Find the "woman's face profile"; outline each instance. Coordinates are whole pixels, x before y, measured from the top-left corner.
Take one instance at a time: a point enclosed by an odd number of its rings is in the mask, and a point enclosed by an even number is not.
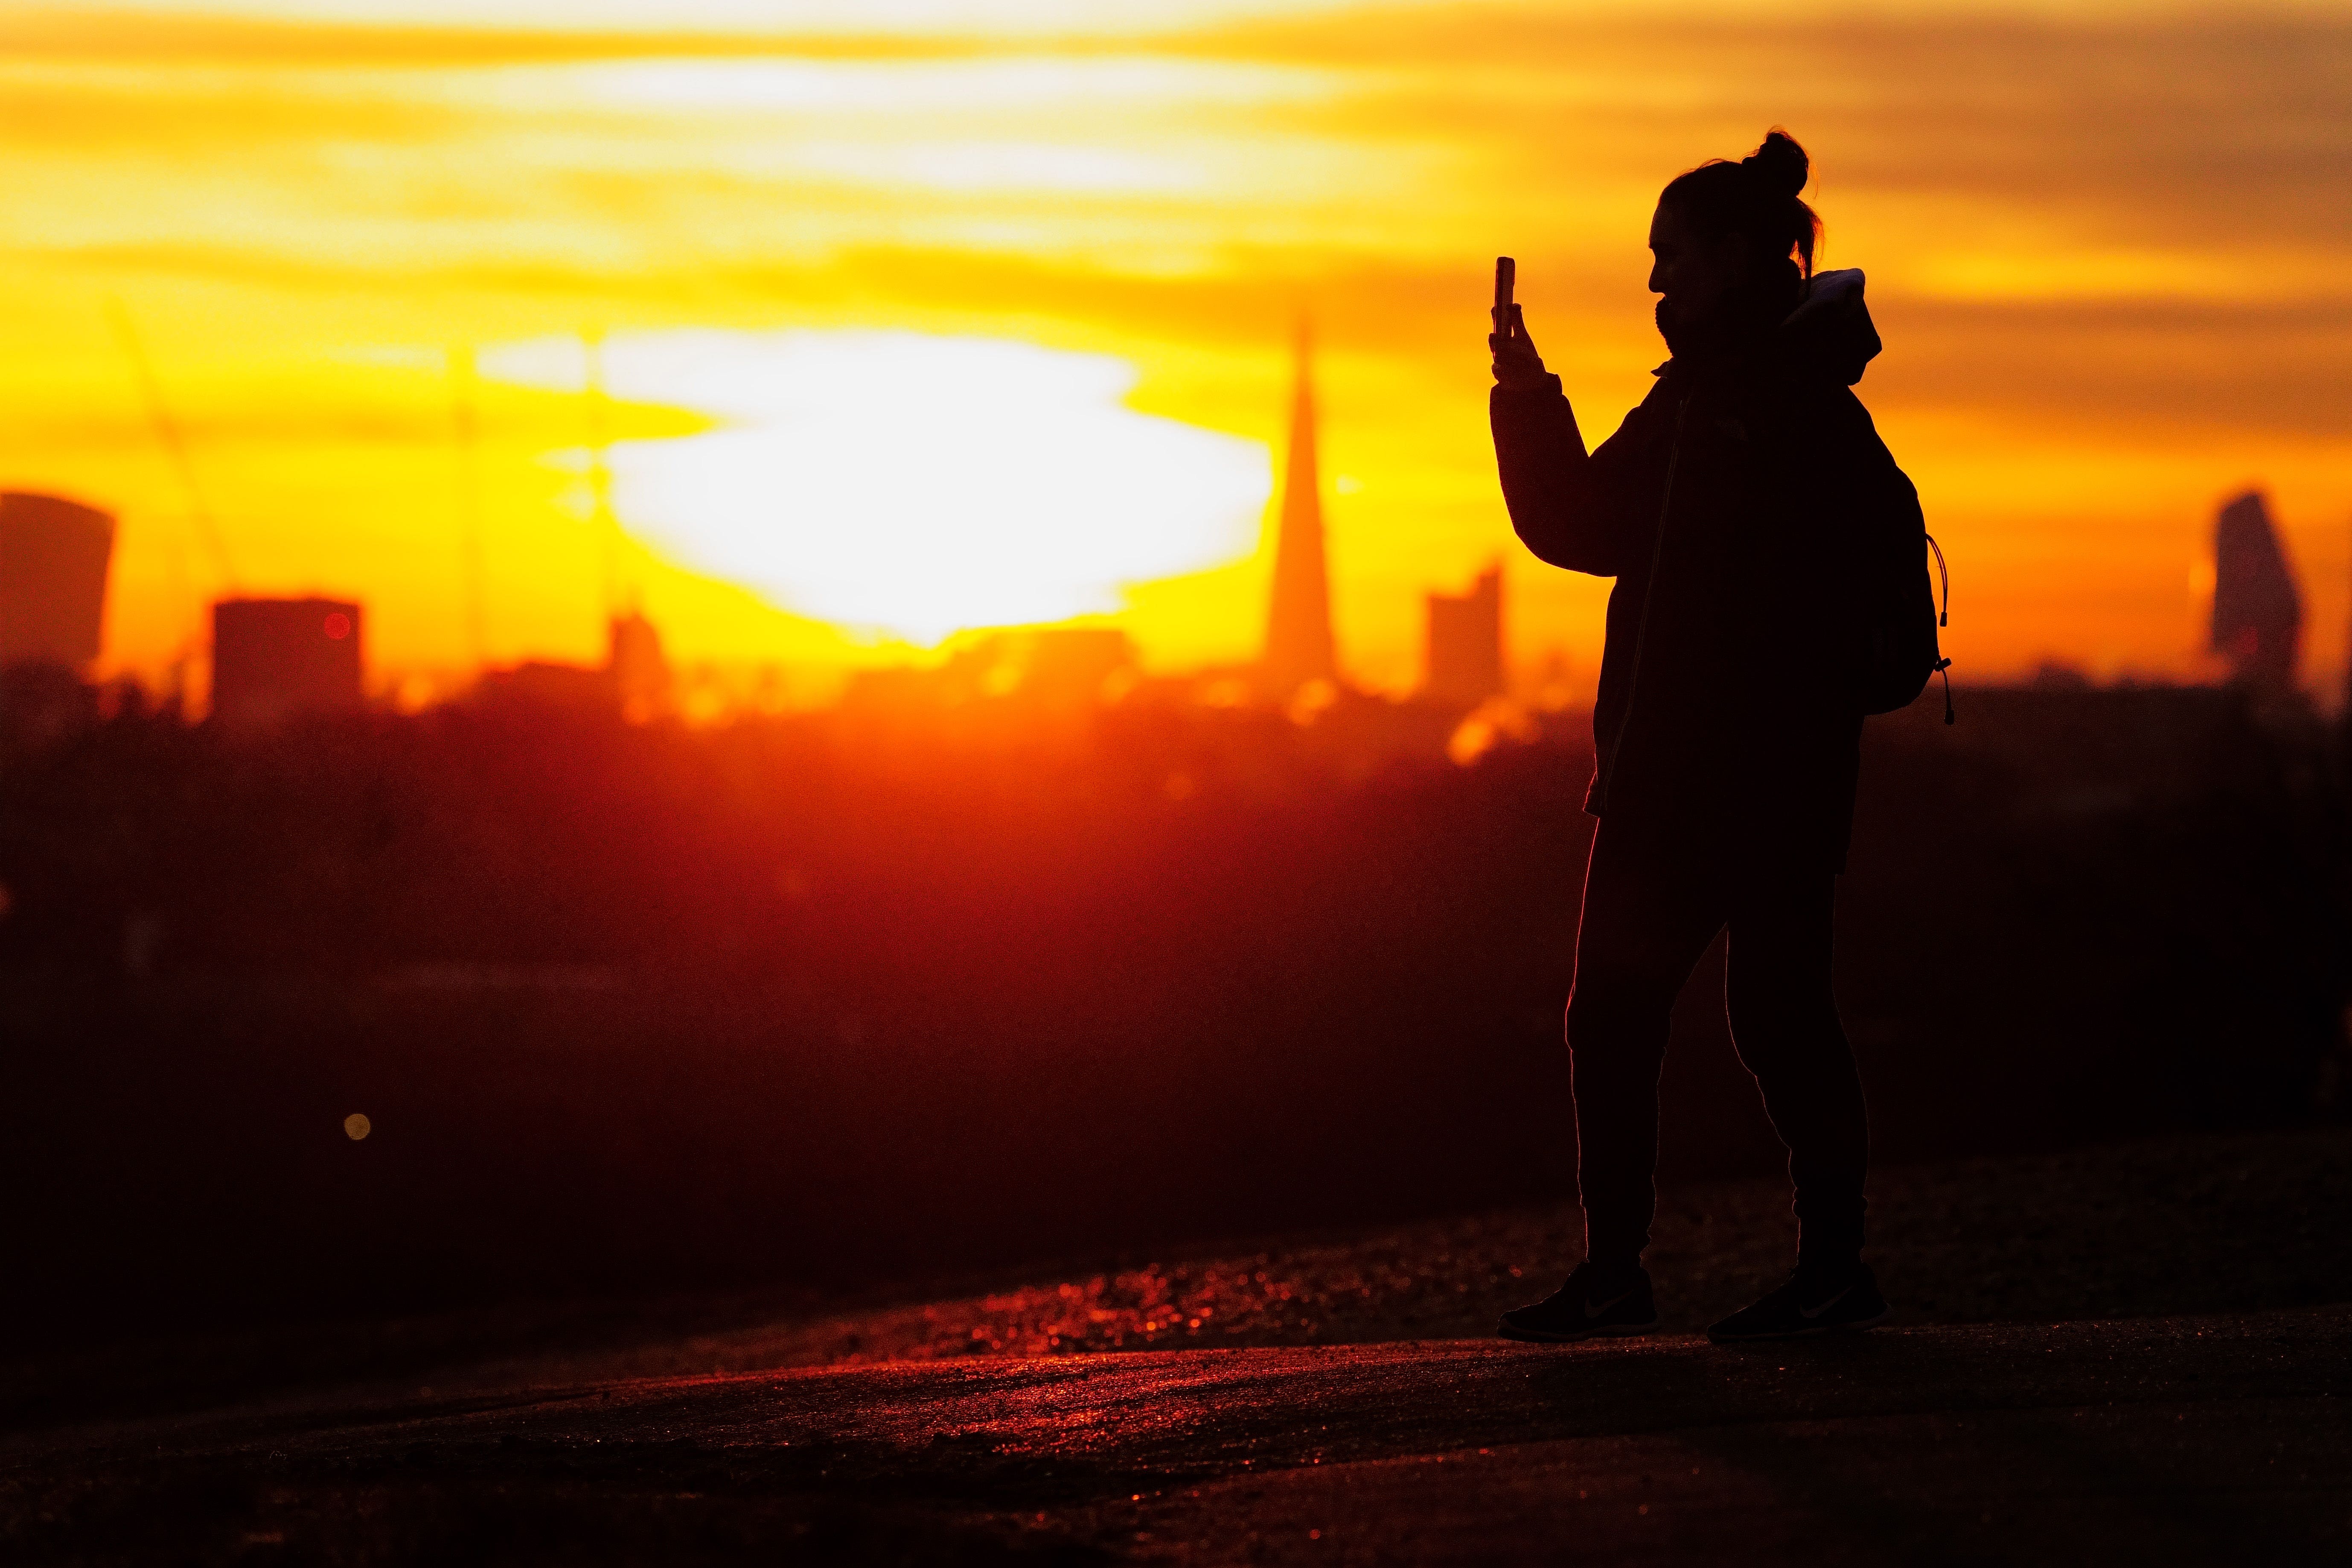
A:
[[[1653,293],[1663,295],[1670,312],[1684,321],[1702,320],[1738,287],[1744,279],[1747,248],[1738,234],[1725,235],[1712,243],[1702,243],[1691,233],[1679,210],[1662,202],[1654,213],[1648,243],[1654,258],[1647,286]]]

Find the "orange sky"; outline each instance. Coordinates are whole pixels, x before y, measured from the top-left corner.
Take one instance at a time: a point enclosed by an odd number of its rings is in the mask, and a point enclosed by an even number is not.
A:
[[[1417,676],[1422,595],[1507,559],[1516,658],[1560,649],[1589,679],[1605,587],[1537,565],[1509,540],[1484,426],[1483,300],[1492,256],[1516,254],[1531,325],[1595,435],[1612,427],[1660,356],[1643,286],[1647,206],[1665,176],[1784,123],[1814,152],[1831,265],[1864,266],[1888,350],[1861,387],[1953,558],[1958,672],[1988,678],[2059,657],[2104,673],[2193,670],[2197,569],[2215,502],[2248,481],[2268,485],[2307,587],[2312,679],[2340,680],[2352,565],[2351,12],[2318,7],[1629,5],[1088,5],[1053,0],[454,5],[283,3],[0,13],[0,486],[63,489],[123,515],[108,663],[154,671],[192,641],[211,594],[320,589],[364,598],[375,678],[458,669],[470,657],[446,350],[480,345],[485,626],[491,658],[587,657],[599,642],[605,555],[582,513],[582,403],[545,364],[550,341],[592,327],[611,335],[630,577],[682,658],[831,663],[1027,605],[1116,606],[1160,667],[1246,657],[1256,639],[1266,572],[1250,524],[1280,441],[1288,322],[1306,307],[1321,340],[1328,511],[1342,659],[1363,680],[1399,689]],[[145,418],[107,302],[128,309],[183,425],[227,561],[206,545]],[[841,408],[719,387],[717,365],[775,384],[841,351],[889,342],[897,368]],[[999,492],[1030,449],[1104,453],[1104,472],[1034,508]],[[981,475],[971,509],[941,505],[924,452]],[[1089,534],[1068,531],[1129,471],[1150,491]],[[910,560],[905,605],[877,607],[874,572],[898,550]],[[1081,556],[1093,577],[1060,584],[1039,564]],[[908,472],[877,447],[900,407]],[[777,606],[855,616],[848,635]]]

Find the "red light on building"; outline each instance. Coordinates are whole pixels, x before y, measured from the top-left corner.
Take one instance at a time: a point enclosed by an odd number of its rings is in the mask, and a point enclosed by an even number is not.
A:
[[[362,705],[360,605],[349,603],[307,598],[280,600],[244,599],[221,601],[214,605],[213,714],[225,723],[240,727],[267,726],[300,714],[354,710]]]

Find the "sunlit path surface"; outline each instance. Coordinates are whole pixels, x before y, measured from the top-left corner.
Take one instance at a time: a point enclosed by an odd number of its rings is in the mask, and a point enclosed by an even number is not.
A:
[[[1511,1272],[1573,1245],[1573,1214],[1555,1207],[1419,1224],[996,1289],[794,1306],[782,1300],[541,1308],[47,1355],[5,1371],[0,1528],[21,1561],[234,1559],[268,1546],[301,1562],[425,1562],[508,1541],[522,1562],[730,1562],[792,1552],[816,1561],[1556,1562],[1570,1539],[1581,1562],[2298,1561],[2340,1558],[2352,1517],[2352,1279],[2336,1237],[2352,1153],[2341,1131],[2177,1140],[1887,1173],[1878,1185],[1879,1261],[1902,1321],[1875,1334],[1726,1352],[1690,1328],[1769,1280],[1785,1255],[1784,1194],[1759,1181],[1670,1194],[1654,1251],[1665,1332],[1559,1350],[1484,1338],[1494,1310],[1549,1287]],[[2016,1230],[1995,1268],[1986,1248]]]
[[[1684,1337],[1551,1350],[1481,1342],[1103,1355],[1076,1360],[918,1364],[624,1384],[221,1417],[127,1428],[18,1449],[6,1469],[10,1536],[37,1563],[166,1531],[179,1543],[282,1546],[309,1561],[418,1560],[530,1531],[518,1561],[719,1561],[799,1546],[820,1560],[1524,1562],[1643,1562],[1675,1557],[1755,1562],[2322,1560],[2352,1531],[2352,1317],[2330,1311],[2198,1319],[1896,1331],[1731,1352]]]

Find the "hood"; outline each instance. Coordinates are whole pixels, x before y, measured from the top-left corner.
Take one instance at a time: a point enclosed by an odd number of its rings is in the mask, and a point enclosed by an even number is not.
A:
[[[1779,333],[1790,356],[1828,376],[1838,384],[1850,386],[1859,382],[1869,361],[1884,347],[1864,302],[1864,273],[1856,268],[1818,273],[1805,282],[1800,305],[1782,321]]]

